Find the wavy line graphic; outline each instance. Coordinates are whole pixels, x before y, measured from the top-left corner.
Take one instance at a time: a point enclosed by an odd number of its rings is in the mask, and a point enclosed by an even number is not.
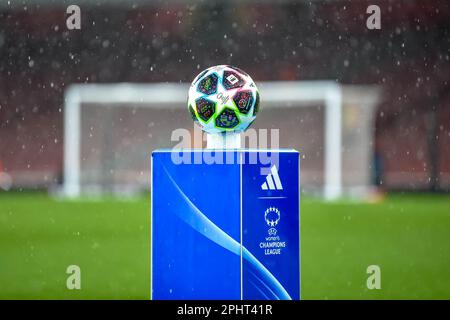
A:
[[[197,208],[181,189],[164,166],[163,168],[173,185],[189,208],[189,213],[185,210],[173,210],[179,218],[205,237],[229,251],[239,256],[241,252],[241,244],[234,239],[221,229],[215,224]],[[250,272],[250,275],[254,277],[263,286],[258,286],[255,282],[250,281],[256,288],[259,292],[266,291],[265,297],[268,293],[275,299],[291,300],[291,297],[281,284],[273,275],[252,253],[243,246],[242,251],[243,257],[257,273]]]

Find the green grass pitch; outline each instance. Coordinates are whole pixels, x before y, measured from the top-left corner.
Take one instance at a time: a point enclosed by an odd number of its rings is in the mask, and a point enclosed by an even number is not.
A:
[[[109,199],[98,201],[68,201],[56,200],[42,194],[2,193],[0,197],[0,298],[49,299],[148,299],[150,290],[150,202],[148,197],[128,201]],[[301,205],[302,299],[450,299],[450,197],[442,195],[398,195],[388,197],[383,203],[369,204],[346,202],[324,203],[320,201],[304,198]],[[368,290],[366,286],[366,267],[373,264],[379,265],[381,269],[381,290]],[[73,264],[81,267],[81,290],[67,290],[66,285],[66,267]]]

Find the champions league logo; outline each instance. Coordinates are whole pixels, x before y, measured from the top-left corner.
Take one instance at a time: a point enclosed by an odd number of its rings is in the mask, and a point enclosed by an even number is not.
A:
[[[281,217],[279,209],[275,207],[271,207],[267,208],[264,214],[264,218],[266,223],[270,228],[268,231],[269,235],[275,236],[277,232],[278,231],[274,228],[278,225]]]
[[[265,236],[265,241],[260,242],[260,248],[264,250],[264,255],[281,255],[282,251],[286,246],[286,242],[281,240],[279,235],[277,235],[278,231],[275,227],[277,226],[279,222],[281,217],[280,210],[275,207],[270,207],[265,210],[264,214],[264,218],[267,225],[269,227],[268,232],[268,236]]]

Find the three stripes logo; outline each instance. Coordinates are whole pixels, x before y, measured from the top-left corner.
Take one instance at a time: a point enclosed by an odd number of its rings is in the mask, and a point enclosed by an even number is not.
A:
[[[270,170],[270,172],[266,177],[266,181],[261,185],[261,189],[264,190],[283,190],[283,187],[279,176],[278,171],[275,165],[273,165]]]

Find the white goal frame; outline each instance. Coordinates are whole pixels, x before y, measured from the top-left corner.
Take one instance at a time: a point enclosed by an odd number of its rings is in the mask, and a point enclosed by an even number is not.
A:
[[[80,84],[72,85],[65,91],[64,112],[64,177],[63,194],[68,197],[79,197],[81,192],[80,180],[81,134],[81,109],[86,103],[104,104],[108,106],[121,105],[125,103],[140,104],[145,107],[154,108],[177,108],[185,103],[189,84],[165,83],[144,84],[124,83],[115,84]],[[263,93],[263,102],[264,108],[275,108],[279,106],[284,106],[288,103],[296,103],[301,106],[306,102],[321,103],[325,106],[324,122],[324,185],[323,194],[326,200],[335,200],[343,195],[342,176],[342,156],[341,152],[342,138],[342,86],[334,81],[277,81],[275,82],[261,82],[257,85]]]

